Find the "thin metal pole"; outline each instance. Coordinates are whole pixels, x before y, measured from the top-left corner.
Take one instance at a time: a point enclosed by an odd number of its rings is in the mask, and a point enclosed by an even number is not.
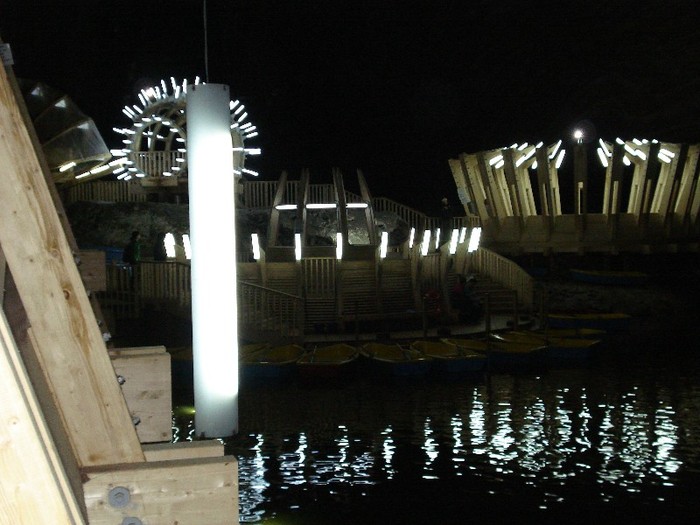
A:
[[[206,0],[203,0],[203,16],[204,38],[204,50],[205,72],[205,77],[207,84],[209,81],[208,53],[208,40],[207,21],[207,17]]]

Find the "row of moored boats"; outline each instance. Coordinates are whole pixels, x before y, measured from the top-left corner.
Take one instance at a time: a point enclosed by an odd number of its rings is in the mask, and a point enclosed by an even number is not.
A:
[[[508,366],[518,367],[551,362],[570,362],[585,361],[601,346],[606,334],[606,330],[589,328],[554,328],[547,330],[507,331],[495,333],[483,338],[459,338],[425,339],[406,342],[380,341],[355,345],[342,342],[322,344],[305,347],[295,344],[276,345],[260,344],[244,345],[241,349],[241,369],[244,377],[279,377],[295,374],[307,378],[332,378],[351,371],[361,364],[374,371],[401,376],[420,376],[430,372],[447,373],[468,373],[481,372],[491,367]]]

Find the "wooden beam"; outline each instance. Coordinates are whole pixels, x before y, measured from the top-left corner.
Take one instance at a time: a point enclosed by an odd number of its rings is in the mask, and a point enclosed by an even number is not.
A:
[[[369,235],[369,244],[375,246],[379,244],[379,241],[375,224],[375,219],[374,210],[372,204],[372,197],[365,178],[361,170],[357,170],[358,181],[360,189],[360,193],[363,200],[368,203],[368,207],[365,210],[365,217]]]
[[[203,458],[220,457],[224,456],[224,446],[221,440],[211,440],[184,441],[173,443],[155,443],[142,445],[147,462],[185,459],[190,458]]]
[[[238,472],[236,459],[230,455],[218,458],[201,458],[172,461],[150,462],[133,465],[116,465],[105,468],[90,468],[84,470],[84,494],[90,525],[112,525],[125,522],[129,518],[138,518],[141,523],[152,525],[213,525],[238,523]]]
[[[37,158],[60,221],[62,225],[69,244],[74,254],[78,254],[78,246],[71,228],[60,197],[55,185],[53,175],[43,154],[43,150],[21,92],[13,71],[11,67],[5,67],[9,88],[12,92],[19,112],[22,118],[35,152],[37,152]],[[99,304],[95,299],[91,299],[91,305],[98,323],[101,327],[105,341],[112,337]],[[82,273],[82,267],[78,269]],[[94,288],[89,288],[97,292]]]
[[[42,367],[79,466],[145,461],[123,396],[117,381],[69,244],[6,72],[3,68],[0,72],[0,125],[3,135],[0,145],[0,162],[3,166],[3,175],[0,179],[0,194],[4,198],[0,209],[0,241],[34,334]]]
[[[0,507],[2,511],[2,523],[37,525],[48,523],[59,524],[71,524],[86,523],[49,431],[4,313],[0,309],[0,397],[3,403],[0,421],[0,462],[3,470],[0,479]]]
[[[287,181],[287,171],[282,171],[273,200],[271,208],[270,222],[268,226],[267,243],[267,247],[272,247],[277,246],[279,231],[279,218],[280,212],[277,208],[278,205],[282,203],[286,191]]]
[[[132,417],[135,421],[137,434],[141,443],[163,442],[172,440],[172,420],[171,416],[172,404],[171,365],[170,355],[163,346],[153,347],[120,349],[109,352],[115,372],[121,378],[123,394]]]
[[[348,228],[347,209],[343,176],[339,168],[333,168],[332,175],[334,184],[335,198],[338,207],[336,210],[336,216],[339,228],[342,238],[342,249],[344,253],[347,253],[348,239]]]
[[[90,292],[102,292],[107,290],[106,277],[106,261],[105,252],[101,250],[80,250],[79,257],[80,264],[79,268],[85,288]]]

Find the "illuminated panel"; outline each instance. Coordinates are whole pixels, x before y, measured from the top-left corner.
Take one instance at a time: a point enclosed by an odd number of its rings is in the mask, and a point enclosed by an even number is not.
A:
[[[166,253],[167,258],[176,258],[175,243],[175,239],[173,233],[167,233],[164,238],[164,246]]]
[[[449,247],[449,254],[454,255],[456,252],[459,236],[459,230],[457,229],[453,229],[452,232]]]
[[[260,258],[260,248],[258,234],[256,233],[252,233],[251,235],[251,239],[253,256],[254,260],[259,260]]]
[[[388,232],[384,231],[382,233],[381,231],[380,253],[380,258],[382,259],[386,258],[387,253],[388,241]]]
[[[230,436],[238,432],[238,330],[237,321],[235,211],[235,181],[232,173],[233,161],[229,106],[229,87],[221,84],[201,84],[192,87],[187,99],[189,186],[189,207],[192,256],[191,266],[193,354],[195,408],[195,424],[197,435],[212,437]]]
[[[468,248],[468,252],[474,252],[479,248],[481,232],[481,227],[477,227],[472,230],[469,241]]]
[[[422,256],[426,256],[429,250],[430,242],[431,231],[429,230],[425,230],[423,236],[423,240],[421,246],[421,254]]]
[[[342,234],[341,232],[337,232],[336,237],[336,257],[337,261],[342,259],[343,249],[343,239]]]

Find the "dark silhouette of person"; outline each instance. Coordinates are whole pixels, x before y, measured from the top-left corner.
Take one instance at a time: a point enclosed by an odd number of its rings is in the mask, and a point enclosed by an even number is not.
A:
[[[439,245],[444,244],[449,239],[452,232],[453,214],[452,209],[447,198],[444,197],[441,202],[441,206],[439,218],[440,218],[440,236]]]
[[[464,275],[460,275],[457,281],[450,292],[450,302],[452,307],[458,310],[459,314],[459,321],[469,323],[477,322],[483,314],[483,309],[481,303],[474,293],[473,286],[476,280],[474,276],[465,277]]]
[[[162,262],[167,260],[167,254],[164,242],[166,234],[165,232],[159,232],[156,236],[153,248],[153,255],[154,261]]]
[[[140,238],[141,236],[139,231],[133,231],[129,241],[124,249],[122,259],[126,265],[128,270],[131,286],[134,287],[136,279],[136,269],[141,260],[141,245]]]

